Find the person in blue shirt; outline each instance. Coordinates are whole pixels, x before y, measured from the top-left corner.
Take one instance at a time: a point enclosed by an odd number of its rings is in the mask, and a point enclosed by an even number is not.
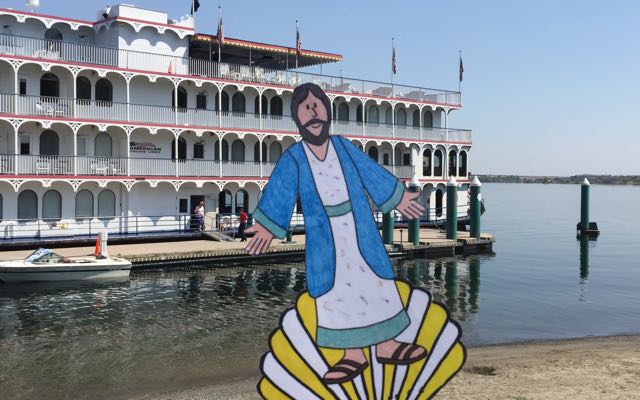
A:
[[[387,212],[396,209],[409,219],[419,218],[425,210],[416,200],[420,193],[409,193],[398,179],[343,137],[329,135],[331,116],[331,104],[326,94],[316,84],[308,83],[294,89],[291,107],[292,116],[303,139],[285,151],[276,165],[253,216],[256,224],[246,231],[255,234],[246,249],[249,254],[257,255],[266,252],[273,238],[284,238],[287,232],[295,203],[299,197],[303,208],[306,233],[306,277],[309,294],[316,301],[317,321],[316,346],[346,350],[344,357],[325,374],[324,382],[328,384],[348,382],[360,374],[368,365],[362,348],[375,345],[378,362],[399,365],[406,365],[424,358],[427,354],[425,347],[393,340],[411,323],[395,286],[393,269],[372,214],[367,195],[381,212]]]

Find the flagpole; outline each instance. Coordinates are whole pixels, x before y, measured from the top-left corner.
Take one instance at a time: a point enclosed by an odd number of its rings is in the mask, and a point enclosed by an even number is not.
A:
[[[296,71],[298,68],[298,55],[299,51],[298,50],[299,32],[298,20],[296,20],[296,56],[295,65]]]
[[[392,36],[392,60],[391,77],[391,84],[393,89],[393,83],[394,69],[393,64],[395,60],[394,59],[395,56],[394,51],[395,51],[394,44],[394,39]]]
[[[459,92],[461,92],[461,84],[462,80],[460,78],[461,78],[460,71],[460,66],[462,61],[461,58],[461,50],[459,50],[459,88]]]
[[[217,37],[218,45],[218,63],[221,63],[221,47],[220,38],[219,36]],[[219,6],[219,24],[220,26],[221,16],[221,6]],[[220,34],[220,29],[218,29],[218,35]]]

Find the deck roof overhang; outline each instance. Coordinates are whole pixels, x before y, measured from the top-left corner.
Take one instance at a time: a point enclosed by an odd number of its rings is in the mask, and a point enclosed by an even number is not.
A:
[[[266,68],[278,69],[295,68],[296,48],[230,38],[224,38],[221,61],[238,64],[260,66]],[[196,34],[191,37],[190,50],[190,57],[218,61],[218,38],[214,35]],[[341,61],[342,55],[303,49],[298,57],[298,68]]]

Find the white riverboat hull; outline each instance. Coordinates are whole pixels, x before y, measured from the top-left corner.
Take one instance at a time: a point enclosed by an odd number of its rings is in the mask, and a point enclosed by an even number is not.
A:
[[[70,263],[37,265],[23,261],[18,261],[0,262],[0,279],[6,283],[21,282],[60,281],[77,280],[128,280],[132,263],[126,260],[118,258],[97,259],[85,258],[72,258]]]

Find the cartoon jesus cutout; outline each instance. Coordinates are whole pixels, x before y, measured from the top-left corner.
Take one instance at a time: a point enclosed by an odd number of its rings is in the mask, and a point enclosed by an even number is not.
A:
[[[410,321],[395,284],[393,269],[372,214],[367,195],[382,213],[396,209],[408,219],[419,218],[426,210],[415,200],[420,194],[408,192],[398,179],[343,137],[329,135],[331,119],[331,104],[326,94],[315,84],[307,83],[296,88],[293,93],[291,108],[292,116],[303,139],[283,153],[275,168],[253,215],[257,223],[246,231],[255,235],[245,250],[254,256],[266,252],[273,238],[285,238],[296,200],[299,196],[304,212],[306,235],[306,276],[309,295],[315,300],[317,317],[316,345],[323,348],[344,349],[344,357],[324,374],[323,381],[327,385],[345,383],[357,377],[369,365],[362,349],[375,345],[376,360],[381,364],[408,365],[427,357],[427,350],[419,345],[395,340],[409,325]]]

